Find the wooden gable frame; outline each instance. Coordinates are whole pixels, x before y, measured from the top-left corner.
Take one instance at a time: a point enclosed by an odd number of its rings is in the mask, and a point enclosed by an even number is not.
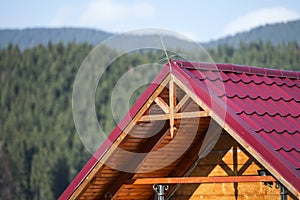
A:
[[[132,115],[131,120],[123,126],[118,128],[119,133],[116,137],[112,139],[113,145],[105,147],[105,151],[98,152],[94,155],[93,162],[88,170],[82,173],[83,177],[78,178],[77,182],[63,193],[60,199],[155,199],[155,194],[152,188],[152,184],[167,184],[171,186],[169,196],[175,194],[181,184],[199,184],[230,183],[244,183],[253,182],[257,183],[270,182],[279,182],[285,186],[293,197],[299,197],[298,191],[286,180],[250,145],[246,142],[234,128],[230,126],[195,93],[192,85],[187,85],[185,80],[190,77],[185,77],[177,71],[168,71],[169,65],[163,71],[159,83],[152,91],[144,102],[140,103],[138,111]],[[222,129],[227,134],[234,140],[255,160],[260,164],[261,169],[266,169],[273,175],[259,176],[254,174],[246,175],[229,174],[225,176],[190,176],[195,167],[199,162],[198,157],[206,137],[210,134],[214,134],[212,131],[208,133],[208,126],[214,124],[218,130]],[[154,152],[177,140],[169,150],[167,155],[149,154],[143,157],[135,158],[122,158],[119,148],[137,153]],[[185,149],[179,157],[172,162],[162,168],[153,171],[149,170],[149,166],[162,163],[166,156],[172,158],[172,156],[176,157],[176,148],[180,149],[185,147],[185,140],[190,142],[190,146]],[[190,141],[187,136],[178,130],[180,125],[184,126],[183,131],[196,127],[197,132],[194,138]],[[117,169],[130,164],[130,169],[126,173]],[[146,136],[154,130],[153,127],[160,127],[160,130],[154,135]]]

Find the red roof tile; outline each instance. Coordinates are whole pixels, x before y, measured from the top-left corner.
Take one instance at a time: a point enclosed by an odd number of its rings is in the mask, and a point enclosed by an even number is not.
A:
[[[198,97],[204,100],[209,105],[218,98],[226,103],[226,115],[225,123],[229,125],[233,129],[275,169],[279,172],[279,174],[300,191],[300,72],[259,68],[255,67],[226,64],[218,64],[214,65],[205,63],[194,63],[179,61],[174,61],[178,67],[173,68],[177,75],[183,74],[187,75],[184,80],[189,80],[189,85],[194,85],[193,91],[202,88],[207,94],[209,91],[211,98],[198,92]],[[218,109],[214,112],[219,113]]]

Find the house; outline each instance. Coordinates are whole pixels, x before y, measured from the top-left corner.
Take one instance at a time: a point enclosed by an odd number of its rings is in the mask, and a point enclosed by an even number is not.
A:
[[[62,194],[59,199],[203,199],[300,199],[300,72],[288,71],[227,64],[195,63],[177,60],[171,60],[160,72],[95,154],[88,162]]]

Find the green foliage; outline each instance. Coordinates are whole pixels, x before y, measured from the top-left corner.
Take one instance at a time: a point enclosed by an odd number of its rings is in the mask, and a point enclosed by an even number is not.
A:
[[[76,133],[75,127],[72,119],[71,102],[72,87],[75,75],[78,68],[84,57],[88,54],[92,47],[84,44],[78,45],[71,43],[66,46],[62,44],[52,45],[50,42],[47,47],[41,45],[21,52],[17,46],[9,46],[0,52],[1,101],[0,106],[1,113],[0,126],[0,139],[5,156],[1,157],[1,162],[8,163],[9,167],[6,167],[5,176],[12,177],[13,186],[10,186],[12,199],[55,199],[67,185],[84,164],[89,155],[82,146]],[[66,172],[60,177],[56,177],[60,174],[56,171],[60,168],[62,172]],[[60,185],[57,185],[58,179],[61,179]],[[58,167],[61,163],[65,164]]]
[[[300,71],[300,48],[299,44],[295,41],[293,41],[287,44],[283,44],[274,46],[271,42],[264,43],[260,41],[258,42],[251,42],[248,44],[244,43],[240,43],[238,48],[226,45],[219,46],[208,51],[211,56],[215,62],[223,62],[254,66],[266,67],[273,68]]]
[[[49,43],[56,44],[61,42],[66,45],[71,42],[82,43],[86,42],[89,44],[96,45],[100,42],[107,38],[113,35],[110,33],[99,30],[86,28],[27,28],[22,30],[16,29],[4,29],[0,30],[0,48],[4,48],[11,44],[18,45],[21,50],[35,47],[41,44],[46,46]]]
[[[0,51],[0,108],[1,112],[0,119],[0,199],[56,199],[79,171],[90,156],[77,135],[72,115],[72,89],[76,73],[81,63],[91,50],[91,45],[70,43],[66,45],[62,43],[54,44],[48,43],[47,46],[40,45],[33,48],[20,51],[18,46],[9,45]],[[270,43],[257,42],[247,44],[241,42],[237,49],[227,45],[219,46],[208,51],[215,62],[226,62],[275,68],[299,70],[300,56],[300,49],[297,42],[293,42],[274,46]],[[124,73],[129,71],[135,66],[146,63],[154,63],[158,61],[164,56],[164,52],[141,52],[137,51],[119,58],[109,67],[108,71],[100,81],[96,94],[96,107],[98,119],[108,135],[115,125],[112,115],[110,102],[112,92],[116,83]],[[146,86],[142,86],[140,90],[135,91],[130,100],[130,105],[136,100]],[[145,72],[134,74],[132,81],[145,77]],[[118,119],[125,113],[124,108],[120,107]],[[126,96],[127,89],[119,94]]]

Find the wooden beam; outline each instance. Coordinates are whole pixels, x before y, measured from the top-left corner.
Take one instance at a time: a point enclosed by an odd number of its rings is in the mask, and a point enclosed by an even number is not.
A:
[[[154,101],[155,101],[155,102],[165,113],[169,113],[170,108],[169,107],[167,103],[160,97],[156,97]]]
[[[177,119],[193,118],[203,117],[207,117],[211,116],[209,114],[209,112],[203,111],[192,111],[194,112],[190,112],[176,113],[174,114],[174,118]]]
[[[140,185],[157,184],[192,184],[213,183],[227,183],[248,182],[274,182],[277,180],[272,176],[209,176],[207,177],[177,177],[157,178],[142,178],[133,180],[132,184]]]
[[[185,95],[181,100],[176,106],[175,108],[175,112],[177,113],[187,101],[190,97],[186,94]]]
[[[176,95],[175,97],[176,93],[175,95],[176,88],[174,86],[174,82],[172,78],[172,75],[169,83],[169,102],[170,106],[169,104],[170,109],[168,110],[170,110],[169,115],[170,113],[170,123],[169,121],[170,125],[170,130],[171,138],[175,137],[174,136],[174,107],[176,100]]]
[[[209,112],[203,111],[197,111],[193,112],[189,112],[179,113],[174,113],[173,115],[173,119],[182,119],[191,118],[206,117],[210,117]],[[145,122],[161,120],[168,120],[170,119],[170,115],[168,114],[158,114],[156,115],[146,115],[142,116],[139,120],[139,122]]]

